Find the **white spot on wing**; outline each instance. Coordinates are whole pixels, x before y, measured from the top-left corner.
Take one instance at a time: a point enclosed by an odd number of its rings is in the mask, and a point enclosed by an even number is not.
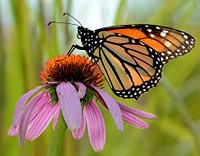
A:
[[[167,30],[163,30],[163,32],[167,34],[169,31]]]
[[[152,32],[152,29],[147,29],[148,32]]]
[[[146,45],[144,43],[140,41],[139,43],[142,45]]]
[[[156,26],[156,29],[162,29],[158,26]]]
[[[184,35],[182,36],[186,39],[188,39],[188,35]]]
[[[164,44],[166,47],[170,47],[172,45],[169,41],[165,41]]]
[[[154,38],[156,36],[154,34],[150,34],[150,37]]]
[[[130,41],[133,43],[135,43],[135,40],[133,39]]]
[[[166,33],[165,32],[161,32],[160,35],[162,37],[166,37]]]
[[[182,49],[185,49],[185,47],[186,46],[182,45]]]
[[[173,53],[171,51],[167,51],[167,54],[170,55]]]

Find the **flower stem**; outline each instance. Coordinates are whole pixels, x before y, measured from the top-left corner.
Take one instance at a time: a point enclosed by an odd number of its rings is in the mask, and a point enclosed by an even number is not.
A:
[[[50,146],[48,152],[48,156],[58,156],[59,154],[59,153],[63,140],[64,137],[63,137],[67,128],[67,126],[64,120],[62,113],[60,112],[58,120],[54,131]]]

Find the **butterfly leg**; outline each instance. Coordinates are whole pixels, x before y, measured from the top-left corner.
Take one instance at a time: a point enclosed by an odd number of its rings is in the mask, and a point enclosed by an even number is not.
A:
[[[72,55],[70,54],[75,50],[73,49],[85,50],[84,47],[82,47],[78,45],[72,45],[69,51],[68,50],[68,55]]]
[[[92,61],[93,59],[93,64],[92,62],[91,66],[96,65],[98,66],[97,63],[99,61],[99,57],[93,56]]]
[[[99,61],[99,57],[95,56],[91,57],[93,58],[95,64],[96,63]]]

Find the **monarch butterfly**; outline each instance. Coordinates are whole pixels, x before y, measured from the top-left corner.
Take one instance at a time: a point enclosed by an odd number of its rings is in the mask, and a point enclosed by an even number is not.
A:
[[[81,40],[83,46],[75,45],[72,46],[68,53],[70,55],[75,48],[81,50],[85,50],[87,53],[98,65],[109,85],[112,90],[117,96],[125,98],[133,98],[138,99],[140,95],[149,90],[150,88],[155,87],[161,78],[162,71],[163,65],[170,60],[183,55],[189,52],[195,45],[195,39],[190,35],[182,31],[167,27],[156,25],[141,24],[129,25],[123,25],[106,27],[98,29],[93,31],[86,28],[82,26],[80,22],[68,13],[63,13],[70,16],[76,20],[80,24],[76,26],[78,30],[77,38]]]

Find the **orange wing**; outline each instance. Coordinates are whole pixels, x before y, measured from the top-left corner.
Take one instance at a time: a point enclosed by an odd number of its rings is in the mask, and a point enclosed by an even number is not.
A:
[[[163,64],[157,52],[147,45],[145,45],[137,39],[133,39],[128,36],[120,35],[116,35],[115,33],[107,31],[99,32],[99,37],[104,40],[102,46],[98,48],[94,51],[93,56],[94,56],[100,59],[97,63],[104,75],[114,93],[118,96],[125,98],[133,98],[138,99],[140,95],[149,90],[150,88],[155,87],[161,78],[161,75]]]
[[[156,25],[122,25],[124,26],[109,27],[96,30],[100,32],[106,31],[114,33],[119,34],[135,39],[137,39],[142,43],[149,46],[157,52],[161,57],[163,63],[167,63],[170,60],[183,55],[189,52],[195,45],[195,41],[193,37],[188,34],[184,32],[167,27],[160,26]]]

